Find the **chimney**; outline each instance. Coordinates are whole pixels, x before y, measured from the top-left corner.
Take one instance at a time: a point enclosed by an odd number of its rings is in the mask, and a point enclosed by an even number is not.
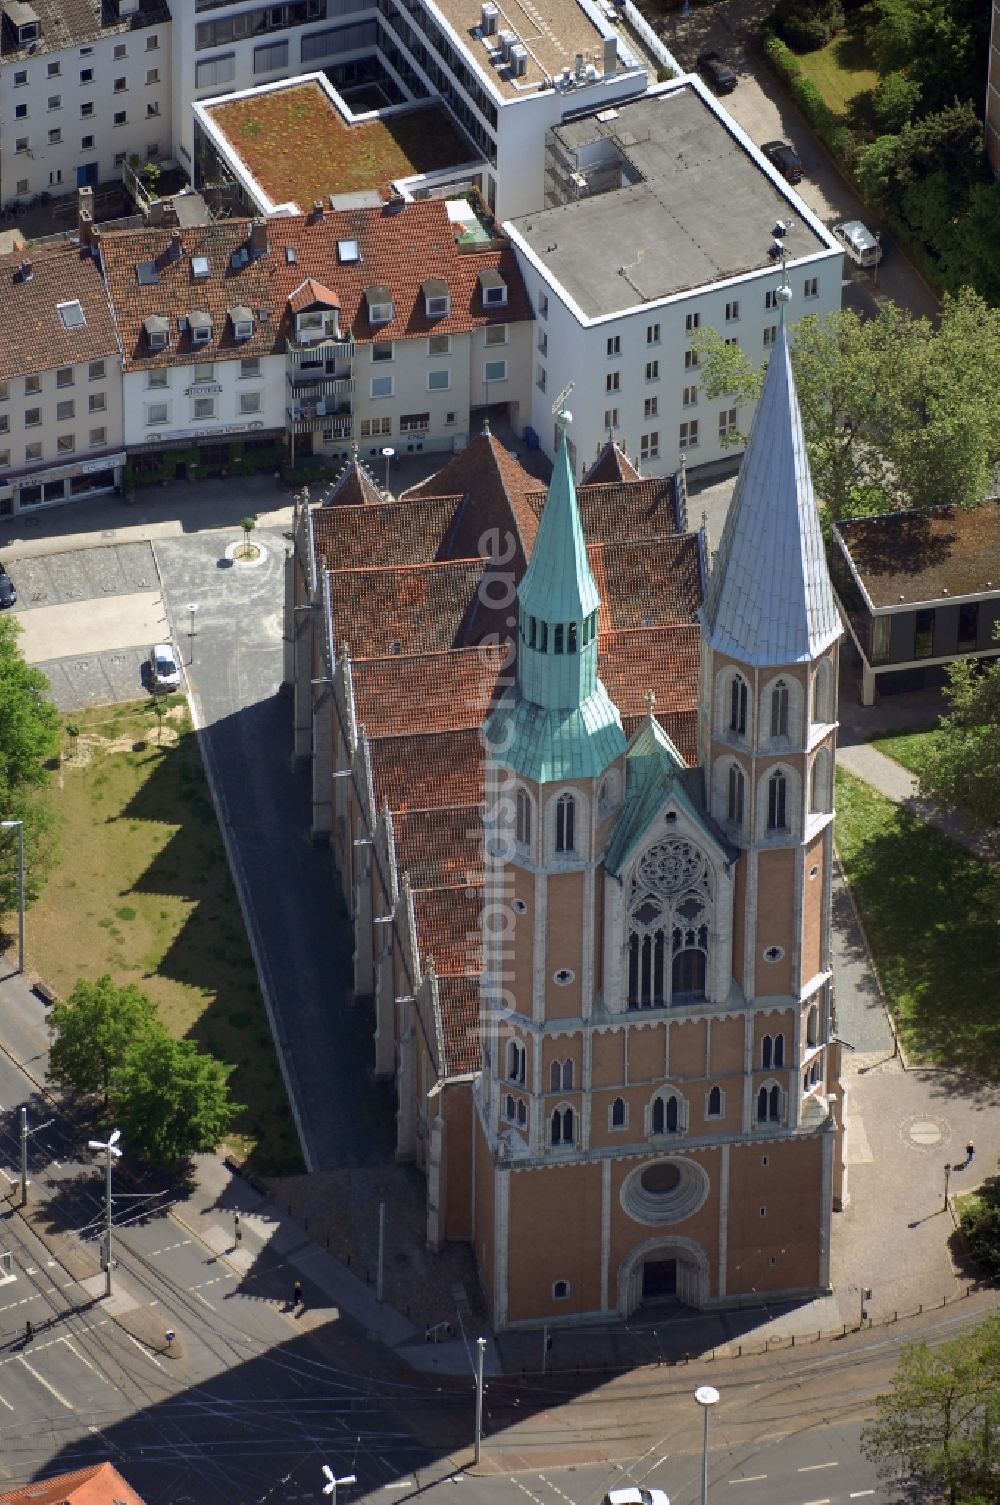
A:
[[[384,205],[384,212],[391,213],[396,213],[400,211],[405,207],[406,201],[405,197],[396,185],[391,184],[389,195]]]
[[[177,259],[183,254],[183,247],[182,238],[180,232],[175,230],[170,236],[168,244],[168,256],[171,261]]]
[[[77,229],[79,244],[83,249],[89,247],[93,244],[94,228],[92,216],[82,206],[78,206]]]
[[[581,79],[584,74],[584,54],[578,52],[575,56],[575,75],[577,79]]]
[[[31,282],[33,274],[33,266],[30,259],[25,258],[20,262],[19,269],[19,280],[22,282]]]
[[[318,199],[313,202],[312,211],[312,217],[314,221],[321,221],[324,217],[324,205],[322,199]]]
[[[77,192],[77,213],[78,229],[86,218],[92,225],[94,216],[94,194],[92,186],[81,186]]]
[[[256,219],[251,222],[249,240],[251,260],[268,253],[268,244],[267,223],[265,219]]]
[[[613,34],[604,38],[603,47],[603,71],[605,77],[611,77],[616,73],[617,59],[617,36]]]

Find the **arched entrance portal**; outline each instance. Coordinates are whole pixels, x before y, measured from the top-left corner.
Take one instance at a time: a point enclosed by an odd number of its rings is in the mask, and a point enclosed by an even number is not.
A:
[[[630,1253],[619,1268],[618,1301],[620,1315],[628,1317],[641,1305],[675,1302],[699,1308],[705,1305],[709,1292],[709,1264],[707,1256],[701,1246],[692,1240],[678,1236],[662,1236],[648,1240]]]

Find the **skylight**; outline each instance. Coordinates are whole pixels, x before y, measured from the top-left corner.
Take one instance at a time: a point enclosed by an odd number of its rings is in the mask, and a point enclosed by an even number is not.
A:
[[[136,269],[137,278],[139,285],[146,286],[157,285],[159,281],[158,272],[155,261],[138,262]]]
[[[63,327],[68,330],[86,325],[86,318],[81,303],[77,298],[55,305]]]
[[[354,263],[360,261],[360,253],[357,239],[339,239],[337,243],[338,258],[341,263]]]
[[[207,278],[210,274],[210,265],[207,257],[203,255],[193,255],[191,261],[192,275],[198,279],[202,279]]]
[[[285,252],[286,264],[297,264],[297,251],[295,246],[291,244],[287,244],[285,248]]]

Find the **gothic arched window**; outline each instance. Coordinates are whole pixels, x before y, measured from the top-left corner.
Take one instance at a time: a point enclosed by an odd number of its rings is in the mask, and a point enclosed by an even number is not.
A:
[[[730,688],[730,715],[729,730],[741,736],[746,734],[747,722],[748,689],[747,682],[740,674],[735,674],[732,680]]]
[[[566,853],[575,851],[575,823],[576,801],[571,794],[562,794],[556,802],[556,832],[555,847],[557,853]]]
[[[812,1005],[808,1011],[806,1025],[806,1039],[808,1047],[815,1047],[818,1042],[818,1009],[816,1005]]]
[[[573,1108],[569,1106],[560,1106],[552,1113],[550,1121],[550,1141],[553,1146],[566,1145],[572,1145],[575,1141],[575,1117]]]
[[[573,1090],[573,1061],[568,1058],[565,1062],[553,1061],[550,1067],[550,1090],[554,1092]]]
[[[678,1131],[680,1124],[679,1104],[676,1095],[671,1094],[666,1097],[660,1096],[656,1097],[652,1104],[650,1125],[652,1134],[674,1133]]]
[[[770,705],[770,734],[772,738],[784,737],[788,735],[789,694],[787,682],[780,678],[775,684],[771,692]]]
[[[721,1116],[722,1110],[722,1100],[721,1089],[717,1086],[713,1086],[709,1092],[706,1112],[709,1117]]]
[[[623,1098],[618,1097],[613,1100],[611,1109],[610,1122],[612,1128],[620,1128],[625,1126],[626,1120],[626,1105]]]
[[[729,822],[739,827],[743,825],[744,812],[745,780],[743,771],[738,764],[732,763],[728,772],[728,791],[727,814]]]
[[[769,1034],[764,1036],[762,1040],[761,1065],[764,1069],[779,1068],[784,1065],[784,1033],[778,1033],[773,1037]]]
[[[527,791],[522,787],[518,787],[516,794],[515,809],[515,837],[518,843],[529,846],[531,839],[531,801]]]
[[[821,659],[817,664],[813,682],[813,720],[817,723],[827,725],[834,721],[834,678],[832,665],[829,659]]]
[[[640,859],[631,883],[627,967],[627,1001],[629,1009],[663,1007],[670,1003],[685,1005],[706,997],[708,940],[712,901],[710,869],[703,854],[689,841],[673,841],[654,846]]]
[[[508,1078],[523,1085],[525,1081],[526,1053],[524,1045],[516,1040],[510,1040],[508,1044]]]
[[[830,772],[832,764],[828,748],[822,747],[816,753],[810,773],[810,813],[828,813],[832,807],[832,794]]]
[[[762,1123],[772,1122],[776,1123],[781,1121],[781,1096],[780,1089],[777,1084],[769,1084],[761,1087],[758,1093],[757,1106],[757,1122]]]
[[[772,774],[768,781],[768,816],[767,827],[769,831],[774,831],[787,829],[787,780],[785,774],[779,769]]]
[[[695,931],[674,930],[674,951],[672,971],[672,997],[675,1002],[700,1000],[705,997],[707,950],[707,926],[701,926]],[[684,944],[690,939],[694,939],[695,945]]]

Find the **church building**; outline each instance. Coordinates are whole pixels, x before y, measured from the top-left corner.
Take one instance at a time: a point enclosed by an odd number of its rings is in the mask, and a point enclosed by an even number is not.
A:
[[[288,575],[288,680],[295,688],[297,747],[313,766],[314,834],[329,841],[356,929],[356,990],[376,1000],[376,1072],[397,1082],[400,1155],[418,1160],[428,1179],[428,1242],[470,1240],[495,1328],[625,1317],[643,1303],[675,1300],[701,1308],[811,1295],[829,1290],[832,1211],[843,1203],[843,1102],[833,1011],[829,931],[839,617],[827,570],[785,332],[781,324],[715,562],[709,573],[704,535],[686,533],[681,493],[642,479],[613,448],[577,488],[563,434],[547,495],[535,498],[488,442],[513,527],[516,586],[498,612],[496,557],[472,558],[454,539],[470,509],[486,527],[498,488],[477,495],[476,465],[390,504],[359,476],[347,477],[352,503],[302,510]],[[392,588],[361,622],[356,610],[363,568],[339,581],[334,538],[350,549],[361,516],[392,510],[369,538],[400,554],[459,480],[419,569],[399,563]],[[438,641],[367,647],[357,634],[398,633],[398,581],[424,616],[452,614]],[[632,595],[642,600],[640,621],[621,627]],[[685,558],[698,566],[679,591]]]

